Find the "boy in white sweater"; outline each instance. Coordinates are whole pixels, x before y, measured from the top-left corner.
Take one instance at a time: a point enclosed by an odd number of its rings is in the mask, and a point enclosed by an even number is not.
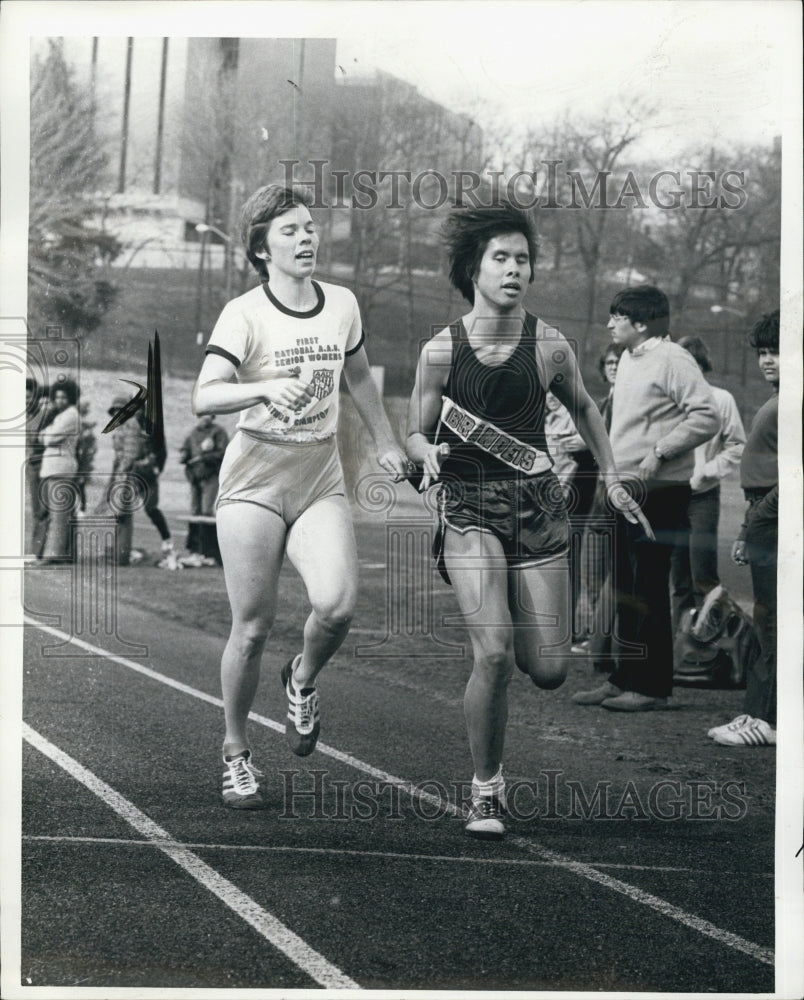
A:
[[[664,706],[672,691],[673,663],[669,584],[670,559],[673,548],[686,537],[690,481],[694,466],[694,449],[720,431],[720,420],[713,392],[689,353],[669,339],[669,305],[666,295],[654,286],[641,286],[618,292],[611,305],[609,325],[614,343],[624,346],[614,386],[610,437],[618,473],[633,491],[657,536],[651,541],[641,528],[617,518],[613,572],[617,613],[615,648],[616,667],[608,681],[591,691],[577,692],[572,701],[622,711],[644,711]]]

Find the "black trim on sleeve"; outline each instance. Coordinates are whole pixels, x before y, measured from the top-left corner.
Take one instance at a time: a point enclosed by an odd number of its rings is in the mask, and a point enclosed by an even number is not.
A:
[[[346,351],[345,354],[346,356],[350,356],[356,353],[363,346],[365,339],[365,330],[361,328],[361,336],[359,341],[357,345],[351,349]]]
[[[312,284],[317,296],[317,301],[315,306],[311,309],[307,311],[297,311],[288,307],[278,300],[271,290],[268,281],[262,282],[262,287],[269,301],[281,312],[292,317],[299,318],[311,318],[319,314],[324,307],[325,301],[324,291],[317,282],[313,279]]]
[[[205,354],[212,354],[220,356],[229,361],[237,368],[241,365],[241,361],[235,356],[223,348],[213,345],[208,345],[205,351]]]

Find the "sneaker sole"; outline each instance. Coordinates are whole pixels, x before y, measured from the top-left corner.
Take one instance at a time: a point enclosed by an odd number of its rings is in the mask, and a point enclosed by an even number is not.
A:
[[[498,841],[504,839],[505,830],[501,823],[499,828],[484,828],[480,827],[472,828],[468,824],[465,828],[465,833],[469,836],[475,839],[486,840],[493,840]]]
[[[316,723],[310,734],[300,734],[296,731],[295,726],[291,726],[287,717],[285,723],[285,734],[287,743],[294,754],[301,757],[308,756],[315,750],[320,732],[320,721]],[[296,659],[294,655],[283,668],[280,675],[285,696],[287,699],[287,686],[291,676],[293,664]]]
[[[239,800],[234,799],[228,800],[223,796],[223,805],[227,808],[240,811],[253,811],[260,810],[265,808],[265,802],[260,798],[258,799],[252,796],[249,796]]]

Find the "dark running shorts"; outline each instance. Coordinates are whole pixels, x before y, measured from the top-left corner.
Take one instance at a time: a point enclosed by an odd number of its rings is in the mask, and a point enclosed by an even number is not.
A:
[[[439,525],[433,545],[433,554],[442,577],[450,584],[443,557],[443,542],[445,526],[462,534],[472,530],[486,531],[499,538],[509,567],[536,566],[566,555],[569,547],[569,527],[565,494],[556,476],[549,471],[532,477],[479,483],[452,481],[442,483],[438,499]]]

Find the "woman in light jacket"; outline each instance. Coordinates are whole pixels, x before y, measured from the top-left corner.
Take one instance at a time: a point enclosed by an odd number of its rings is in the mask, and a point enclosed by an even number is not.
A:
[[[39,492],[44,506],[37,525],[36,552],[43,564],[57,564],[71,562],[69,523],[79,496],[76,474],[77,470],[76,450],[81,426],[80,416],[77,406],[78,390],[75,382],[66,378],[51,389],[51,400],[55,416],[38,437],[44,448],[40,472]]]

